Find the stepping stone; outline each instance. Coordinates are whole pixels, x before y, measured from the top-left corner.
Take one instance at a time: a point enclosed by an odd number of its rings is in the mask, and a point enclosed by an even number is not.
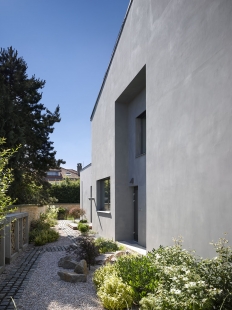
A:
[[[77,230],[77,224],[75,223],[68,223],[68,225],[71,229],[76,230]]]

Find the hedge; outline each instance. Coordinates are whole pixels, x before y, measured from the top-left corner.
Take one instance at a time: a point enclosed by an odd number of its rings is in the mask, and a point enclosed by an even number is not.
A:
[[[52,184],[50,190],[50,196],[55,197],[57,200],[58,198],[58,203],[80,203],[80,183],[78,179],[78,181],[74,181],[66,180],[56,184]]]

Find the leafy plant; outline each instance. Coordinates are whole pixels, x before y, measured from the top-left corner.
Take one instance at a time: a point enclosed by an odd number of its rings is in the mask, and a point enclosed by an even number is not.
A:
[[[78,222],[81,223],[86,223],[89,222],[85,219],[82,219]]]
[[[56,241],[59,237],[59,235],[57,232],[50,228],[52,225],[53,227],[56,222],[56,218],[58,209],[54,207],[50,207],[45,213],[40,214],[40,218],[31,222],[29,237],[29,241],[34,243],[36,245],[43,245],[47,243]]]
[[[121,256],[115,263],[113,267],[105,266],[96,271],[94,277],[94,282],[99,293],[107,282],[111,275],[118,278],[126,285],[133,289],[133,297],[136,302],[139,302],[141,310],[232,310],[232,249],[228,246],[226,238],[222,238],[217,242],[213,244],[218,255],[213,259],[197,259],[194,251],[187,251],[182,248],[182,238],[175,240],[174,246],[164,247],[160,246],[158,249],[154,249],[145,256]],[[108,298],[103,294],[100,298],[105,301],[105,306],[112,307],[110,297],[114,298],[115,287],[111,290],[107,290]],[[121,285],[116,280],[114,286]]]
[[[58,219],[67,219],[67,216],[69,212],[66,208],[59,207],[58,210],[58,211],[57,215]]]
[[[97,289],[99,289],[104,282],[110,275],[114,275],[118,276],[117,269],[116,271],[115,265],[111,264],[107,264],[103,266],[102,266],[98,269],[95,272],[93,277],[93,281]]]
[[[132,303],[133,303],[134,293],[133,289],[128,285],[124,283],[123,283],[122,279],[117,276],[114,273],[113,275],[109,275],[109,277],[105,278],[103,283],[100,287],[97,293],[103,304],[103,305],[106,309],[110,309],[114,310],[119,309],[124,309],[130,307],[131,307]]]
[[[95,246],[94,239],[88,236],[82,236],[78,238],[78,241],[80,249],[80,258],[86,260],[87,264],[89,267],[90,269],[90,265],[95,265],[95,259],[99,254],[98,248]]]
[[[141,309],[146,310],[152,309],[163,310],[169,309],[174,310],[184,309],[187,310],[201,310],[212,309],[214,300],[218,293],[219,295],[221,291],[207,283],[202,276],[199,270],[200,263],[196,258],[193,251],[192,253],[182,249],[182,241],[178,240],[173,247],[162,247],[147,254],[147,256],[151,263],[152,270],[156,269],[156,274],[157,284],[153,291],[147,292],[147,296],[145,296],[140,300]]]
[[[142,256],[128,255],[126,256],[121,256],[115,263],[115,267],[119,276],[122,278],[123,282],[131,286],[135,293],[135,298],[137,302],[143,297],[147,295],[149,292],[153,292],[157,288],[159,279],[157,267],[154,265],[148,256]]]
[[[79,208],[81,207],[74,207],[69,210],[69,215],[73,217],[74,221],[76,221],[74,220],[81,217],[79,216],[83,216],[85,215],[85,211],[82,209]]]
[[[77,229],[81,231],[81,233],[85,233],[89,231],[89,225],[86,223],[79,223],[77,228],[79,228]]]
[[[40,220],[44,222],[49,224],[50,227],[52,227],[56,225],[57,223],[57,218],[58,208],[57,208],[54,206],[49,206],[49,207],[46,211],[45,213],[41,213],[40,216]]]
[[[46,230],[38,231],[38,233],[35,237],[34,239],[34,243],[36,246],[40,246],[45,244],[48,243],[52,242],[57,241],[59,237],[59,233],[53,230],[53,229],[50,229]]]
[[[112,240],[103,238],[104,237],[100,237],[95,240],[95,244],[99,249],[99,251],[100,253],[113,252],[120,250],[121,248],[117,243]]]
[[[220,238],[218,242],[212,243],[218,256],[213,259],[202,259],[199,264],[199,268],[200,274],[203,279],[208,285],[213,287],[217,290],[217,294],[214,297],[213,305],[213,309],[228,310],[232,310],[232,250],[230,246],[228,246],[228,240],[224,237],[225,238]]]

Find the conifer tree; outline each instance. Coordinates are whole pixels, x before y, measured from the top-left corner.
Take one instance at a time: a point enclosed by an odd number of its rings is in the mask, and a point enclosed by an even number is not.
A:
[[[29,78],[27,74],[27,65],[23,58],[18,56],[18,52],[11,47],[9,48],[0,50],[0,137],[6,138],[5,148],[14,148],[19,145],[21,146],[18,152],[14,154],[9,161],[9,168],[13,168],[14,181],[9,189],[9,193],[12,199],[18,198],[18,203],[27,203],[26,199],[29,187],[33,184],[40,189],[47,186],[44,180],[46,173],[49,169],[59,167],[61,163],[66,163],[62,160],[56,160],[55,156],[56,152],[51,141],[49,136],[54,130],[54,124],[61,121],[58,105],[53,113],[46,108],[41,102],[42,94],[40,90],[45,86],[45,80],[37,79],[34,75]]]

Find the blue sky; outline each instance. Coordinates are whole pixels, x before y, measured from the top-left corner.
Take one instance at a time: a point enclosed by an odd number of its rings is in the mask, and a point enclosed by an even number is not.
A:
[[[76,169],[76,165],[79,161],[85,166],[91,162],[91,127],[90,116],[103,80],[116,40],[130,0],[0,0],[0,47],[5,48],[11,46],[17,50],[19,55],[23,57],[28,66],[28,76],[35,74],[36,78],[45,79],[46,83],[41,101],[49,110],[54,111],[56,106],[60,105],[61,122],[56,124],[54,133],[50,136],[50,140],[54,142],[54,147],[57,152],[56,159],[62,158],[67,162],[63,167]]]

